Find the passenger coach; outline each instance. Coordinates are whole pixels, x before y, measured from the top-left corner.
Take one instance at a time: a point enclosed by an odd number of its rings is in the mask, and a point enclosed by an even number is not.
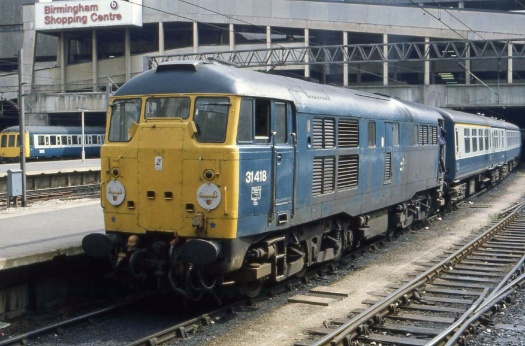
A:
[[[446,162],[447,170],[446,179],[449,185],[451,198],[456,199],[461,199],[472,194],[480,189],[486,183],[494,183],[505,177],[518,163],[521,145],[521,136],[519,128],[515,125],[491,118],[465,113],[448,109],[440,109],[439,111],[445,120],[446,140],[447,144]]]
[[[82,149],[82,127],[42,126],[25,126],[25,155],[26,159],[40,159],[80,157]],[[0,134],[0,162],[9,162],[18,161],[20,156],[20,129],[18,125],[4,129]],[[105,127],[84,127],[84,133],[85,137],[84,148],[86,156],[99,156],[100,152],[100,148],[104,141],[105,131]]]

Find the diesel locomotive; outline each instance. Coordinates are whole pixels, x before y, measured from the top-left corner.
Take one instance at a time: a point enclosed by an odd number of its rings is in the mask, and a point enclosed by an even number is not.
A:
[[[135,77],[121,87],[110,99],[106,138],[101,150],[102,200],[106,234],[90,234],[83,239],[83,249],[90,256],[111,258],[115,271],[128,273],[137,280],[152,281],[160,287],[169,287],[189,298],[198,299],[206,292],[236,284],[247,295],[255,295],[265,282],[278,282],[302,273],[315,264],[336,259],[365,240],[424,220],[440,209],[470,195],[483,186],[500,180],[516,166],[521,144],[519,127],[505,122],[445,109],[439,109],[384,96],[217,64],[194,61],[164,63]]]

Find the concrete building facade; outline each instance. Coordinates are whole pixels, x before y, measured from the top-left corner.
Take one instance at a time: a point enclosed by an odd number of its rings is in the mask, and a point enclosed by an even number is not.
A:
[[[17,101],[19,90],[23,94],[27,124],[76,124],[82,109],[86,110],[88,124],[104,124],[108,96],[127,80],[162,61],[177,59],[220,59],[247,68],[290,74],[319,81],[384,94],[436,106],[457,108],[519,122],[525,105],[525,7],[521,1],[483,1],[403,0],[394,2],[382,0],[371,1],[245,0],[218,1],[200,0],[120,0],[34,1],[4,0],[0,4],[0,129],[18,122]]]

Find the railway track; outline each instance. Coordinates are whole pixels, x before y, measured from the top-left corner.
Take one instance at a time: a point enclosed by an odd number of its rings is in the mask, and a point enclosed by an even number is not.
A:
[[[26,200],[28,205],[35,202],[57,199],[67,200],[85,198],[91,198],[100,196],[100,184],[88,184],[86,185],[42,189],[27,191]],[[3,192],[0,196],[0,210],[8,208],[8,196]],[[11,206],[15,206],[20,205],[20,198],[15,199],[11,198]]]
[[[476,239],[434,263],[422,263],[427,268],[391,293],[376,293],[381,298],[377,301],[365,301],[370,307],[362,311],[353,311],[348,319],[333,320],[328,327],[312,329],[309,339],[297,342],[295,346],[312,345],[393,345],[448,345],[461,344],[479,323],[489,321],[491,315],[499,311],[503,302],[511,296],[515,289],[525,281],[525,202],[503,212],[505,216]]]
[[[280,292],[289,290],[300,285],[300,281],[308,281],[321,272],[327,272],[334,269],[334,264],[327,264],[316,268],[313,272],[308,272],[304,278],[291,280],[283,284],[269,288],[268,294],[252,300],[241,300],[218,309],[200,314],[196,314],[188,318],[183,319],[171,326],[149,335],[128,343],[128,345],[153,345],[165,343],[171,340],[185,338],[202,327],[210,326],[215,321],[254,304],[259,304],[270,296],[271,298]],[[72,318],[65,321],[35,330],[10,340],[0,341],[0,346],[24,344],[28,340],[33,339],[68,326],[88,321],[98,316],[108,315],[123,306],[118,306],[104,308],[85,315]],[[354,258],[362,255],[367,252],[373,251],[383,246],[386,238],[382,238],[372,243],[362,247],[344,256],[341,262],[349,262]],[[436,302],[432,300],[424,301],[424,283],[419,282],[414,292],[421,299],[420,305],[435,306]],[[415,299],[408,293],[397,299],[415,304]],[[510,208],[502,212],[502,215],[506,215],[505,220],[509,218],[519,206]],[[334,320],[333,327],[342,326],[349,320]],[[374,341],[369,338],[370,334],[363,334],[360,340]],[[397,310],[398,316],[402,306],[399,302],[394,301]],[[317,340],[308,340],[297,345],[309,344]],[[389,318],[385,314],[379,321],[383,322]],[[319,339],[319,329],[316,329],[316,335],[312,337]],[[452,323],[452,318],[443,318],[442,320]],[[373,329],[368,327],[364,329],[368,333]],[[468,291],[461,294],[467,297]],[[525,235],[525,221],[523,221],[524,233]],[[379,315],[375,314],[373,319],[377,319]],[[458,300],[467,300],[462,297]],[[472,288],[477,292],[481,290]],[[405,320],[403,324],[409,324]],[[462,301],[457,303],[466,304]],[[490,229],[496,228],[496,225]],[[401,230],[405,232],[409,230]]]

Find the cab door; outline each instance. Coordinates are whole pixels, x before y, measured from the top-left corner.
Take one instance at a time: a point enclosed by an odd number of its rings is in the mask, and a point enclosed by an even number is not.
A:
[[[278,101],[272,103],[272,172],[272,202],[272,209],[271,216],[276,226],[285,225],[290,221],[293,216],[294,206],[295,179],[295,126],[293,114],[293,109],[289,103]]]

